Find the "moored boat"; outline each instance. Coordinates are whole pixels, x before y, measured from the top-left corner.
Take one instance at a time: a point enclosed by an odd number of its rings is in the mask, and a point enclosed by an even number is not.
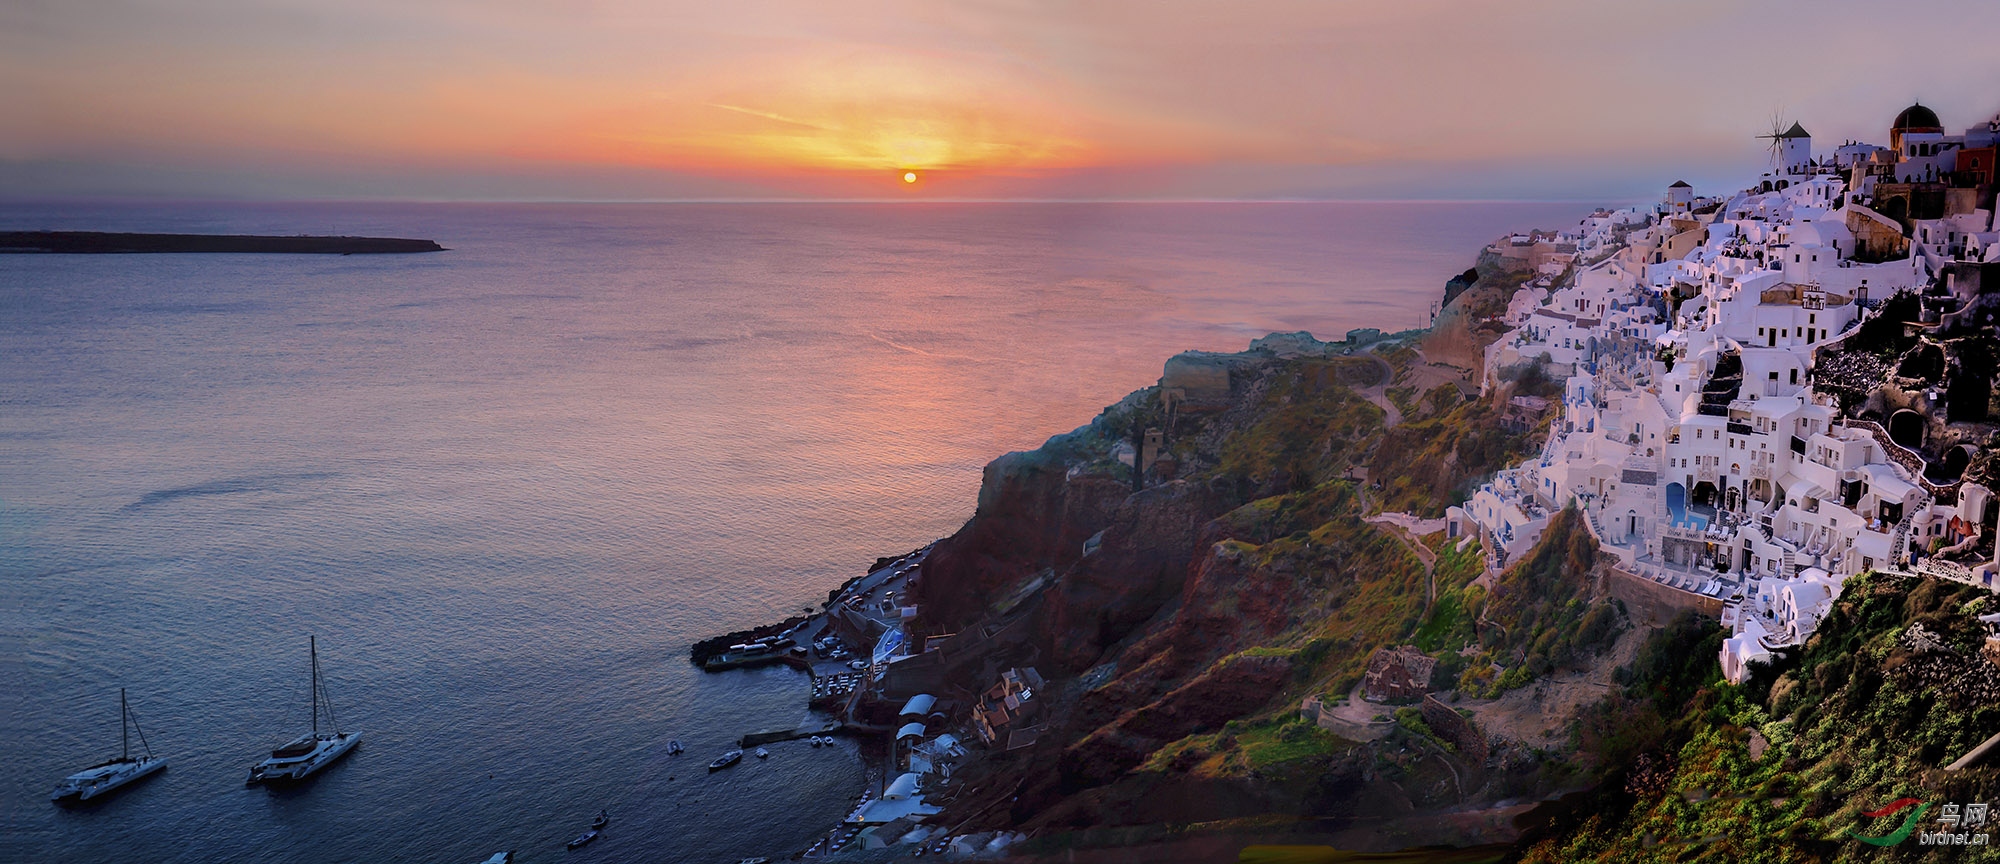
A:
[[[755,756],[760,759],[764,759],[768,758],[770,754],[768,750],[762,747],[758,747],[755,752]]]
[[[667,753],[670,755],[679,755],[684,752],[684,748],[677,739],[671,740],[667,746]]]
[[[728,751],[710,763],[708,767],[711,772],[723,769],[739,762],[743,756],[743,751],[739,749]]]
[[[583,847],[596,839],[599,835],[598,830],[589,830],[578,836],[568,843],[566,848],[573,850]]]
[[[479,864],[512,864],[513,858],[513,853],[511,849],[503,852],[496,853],[483,861]]]
[[[273,784],[303,780],[343,756],[359,743],[361,732],[339,730],[330,700],[321,684],[316,648],[316,638],[310,638],[309,645],[311,665],[312,729],[306,734],[272,751],[270,756],[250,769],[245,785]],[[318,716],[323,703],[329,719],[330,731],[322,732],[319,727]]]
[[[134,714],[127,703],[125,689],[120,688],[122,755],[68,776],[50,793],[50,799],[57,802],[86,801],[149,775],[165,767],[166,759],[152,755]],[[130,732],[139,731],[145,755],[135,758],[130,754],[129,745]]]
[[[601,829],[608,825],[609,817],[608,810],[600,810],[590,824],[591,829]]]

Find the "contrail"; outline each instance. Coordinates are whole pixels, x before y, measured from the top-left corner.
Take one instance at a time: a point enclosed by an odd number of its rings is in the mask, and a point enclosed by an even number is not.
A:
[[[775,113],[720,103],[706,103],[711,107],[811,129],[827,131],[837,131],[832,127],[788,117]]]

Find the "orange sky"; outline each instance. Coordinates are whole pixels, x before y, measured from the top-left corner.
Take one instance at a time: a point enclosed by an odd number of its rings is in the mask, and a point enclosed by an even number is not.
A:
[[[805,2],[354,0],[339,5],[299,0],[31,0],[0,6],[0,90],[19,98],[0,118],[0,194],[198,194],[339,197],[1563,197],[1655,188],[1665,174],[1731,178],[1761,167],[1755,135],[1782,111],[1820,136],[1878,138],[1896,109],[1919,97],[1959,128],[1999,111],[2000,53],[1871,38],[1865,4],[1847,0],[1756,4],[1703,0],[1669,3],[1264,0],[1260,2]],[[1955,22],[1931,38],[1987,47],[2000,43],[2000,26],[1978,0],[1910,4],[1902,16]],[[1864,57],[1805,49],[1859,40],[1872,46]]]

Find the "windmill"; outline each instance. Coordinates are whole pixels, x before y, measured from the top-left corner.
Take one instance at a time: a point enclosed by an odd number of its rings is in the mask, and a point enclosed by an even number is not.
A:
[[[1771,164],[1770,173],[1774,175],[1787,174],[1810,173],[1810,134],[1797,122],[1786,125],[1780,113],[1773,112],[1770,133],[1756,137],[1770,140]]]
[[[1781,111],[1773,111],[1770,120],[1770,133],[1754,137],[1769,140],[1770,166],[1772,173],[1778,173],[1782,167],[1782,147],[1788,131]]]

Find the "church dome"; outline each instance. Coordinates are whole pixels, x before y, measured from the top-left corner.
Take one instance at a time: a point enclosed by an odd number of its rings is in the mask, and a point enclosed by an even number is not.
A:
[[[1920,104],[1914,104],[1898,114],[1890,131],[1921,132],[1942,131],[1942,126],[1935,112]]]

